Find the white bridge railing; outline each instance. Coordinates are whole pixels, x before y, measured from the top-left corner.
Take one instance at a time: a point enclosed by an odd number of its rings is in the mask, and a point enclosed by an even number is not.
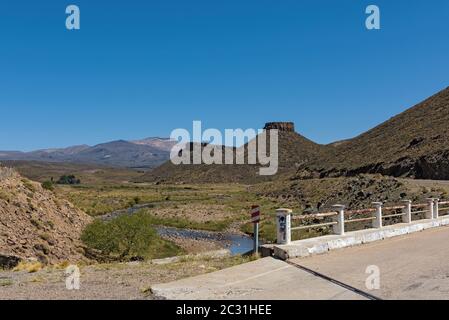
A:
[[[335,210],[329,212],[301,215],[293,214],[292,210],[283,208],[276,210],[277,227],[277,244],[289,244],[291,241],[291,235],[292,231],[327,227],[332,227],[333,234],[344,235],[346,225],[358,223],[369,223],[372,228],[382,228],[384,225],[384,219],[401,218],[401,223],[411,223],[412,221],[421,220],[416,218],[417,215],[424,216],[424,219],[437,219],[441,213],[445,215],[449,214],[449,201],[439,201],[441,199],[429,198],[425,204],[414,204],[409,200],[403,200],[404,205],[398,206],[384,207],[382,202],[373,202],[373,208],[357,210],[345,210],[345,205],[335,205],[331,207]],[[300,225],[292,227],[292,221],[299,221]],[[310,221],[314,222],[318,220],[320,223],[309,223]],[[327,219],[331,221],[323,221]]]

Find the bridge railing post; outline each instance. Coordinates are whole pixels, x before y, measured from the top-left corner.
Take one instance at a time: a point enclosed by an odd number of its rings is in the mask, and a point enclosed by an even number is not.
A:
[[[281,208],[276,210],[277,233],[277,244],[281,244],[285,245],[290,243],[291,241],[291,216],[292,210],[290,209]]]
[[[437,198],[435,199],[434,200],[434,206],[433,217],[434,219],[438,219],[439,217],[439,199]]]
[[[372,204],[374,205],[376,210],[375,213],[375,218],[373,221],[373,225],[372,223],[373,228],[382,228],[383,225],[382,220],[382,207],[383,203],[381,202],[373,202]]]
[[[425,214],[425,218],[428,219],[433,219],[434,217],[434,198],[429,198],[427,199],[428,203],[428,208]]]
[[[339,235],[344,235],[345,233],[345,228],[344,213],[345,207],[344,205],[336,204],[338,205],[333,205],[332,208],[333,208],[337,211],[337,215],[335,216],[334,217],[334,221],[338,223],[334,225],[333,226],[333,233]]]
[[[403,212],[402,221],[405,223],[411,223],[411,202],[412,204],[411,200],[403,200],[404,205],[405,205],[402,212]]]

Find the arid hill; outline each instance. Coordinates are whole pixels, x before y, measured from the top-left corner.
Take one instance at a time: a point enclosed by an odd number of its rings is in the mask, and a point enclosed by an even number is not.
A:
[[[392,205],[402,205],[401,200],[411,200],[416,203],[426,203],[427,198],[448,199],[449,185],[445,184],[440,184],[436,181],[430,181],[389,177],[380,175],[362,174],[352,177],[346,177],[311,179],[304,180],[300,179],[292,179],[285,181],[272,181],[251,186],[250,190],[260,196],[277,202],[279,207],[296,208],[301,212],[307,213],[330,210],[333,204],[342,204],[351,209],[372,207],[372,202],[380,201]]]
[[[85,259],[79,238],[82,230],[91,220],[88,215],[73,207],[69,202],[56,198],[52,191],[43,189],[40,184],[23,178],[12,169],[0,167],[0,267],[12,267],[20,260],[37,260],[43,263],[57,263],[65,261],[77,261]]]
[[[351,176],[361,173],[380,173],[386,175],[398,177],[402,176],[423,179],[430,179],[445,180],[449,179],[449,88],[446,89],[376,127],[357,137],[335,145],[334,153],[321,154],[312,161],[302,166],[299,172],[305,169],[314,172],[316,176]]]
[[[289,123],[272,122],[266,124],[264,129],[269,131],[275,129],[279,130],[279,169],[277,174],[273,176],[262,176],[258,175],[260,164],[254,165],[240,164],[208,165],[204,164],[175,165],[169,161],[158,167],[148,172],[137,180],[140,182],[151,182],[190,183],[207,182],[209,183],[230,182],[253,183],[272,180],[279,177],[293,174],[297,168],[303,164],[308,162],[322,154],[330,152],[334,147],[328,146],[320,145],[313,142],[295,132],[293,124]],[[248,149],[248,144],[241,148],[244,148],[245,159],[247,159]]]
[[[355,138],[337,142],[327,145],[319,145],[294,132],[294,126],[288,123],[267,123],[265,129],[279,129],[279,173],[274,176],[262,177],[256,174],[259,166],[249,165],[173,165],[169,161],[147,173],[138,181],[181,182],[237,182],[252,183],[291,177],[303,179],[346,176],[354,176],[360,174],[374,174],[378,173],[389,176],[444,180],[449,179],[449,87],[435,95],[380,125]]]

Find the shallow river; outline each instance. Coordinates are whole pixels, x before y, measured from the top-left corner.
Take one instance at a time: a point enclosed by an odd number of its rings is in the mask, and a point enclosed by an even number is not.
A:
[[[180,229],[160,226],[156,228],[160,236],[169,236],[183,238],[187,239],[206,240],[219,242],[224,248],[229,249],[232,255],[244,254],[248,252],[253,250],[253,240],[251,237],[239,234],[211,232],[207,231],[184,229]]]
[[[170,236],[188,239],[208,240],[217,242],[225,248],[230,250],[232,255],[244,254],[253,250],[253,239],[246,235],[223,232],[214,232],[186,229],[180,229],[169,227],[159,226],[156,228],[160,236]],[[153,204],[141,204],[127,209],[115,211],[104,215],[98,218],[106,220],[110,220],[122,215],[131,215],[144,208],[151,207]]]

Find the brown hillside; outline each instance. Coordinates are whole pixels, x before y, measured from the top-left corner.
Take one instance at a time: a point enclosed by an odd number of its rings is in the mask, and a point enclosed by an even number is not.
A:
[[[66,261],[73,261],[84,260],[83,251],[79,238],[82,229],[90,222],[91,218],[66,201],[57,199],[51,191],[44,190],[39,183],[32,182],[23,178],[11,169],[0,167],[0,261],[3,266],[11,266],[10,261],[18,260],[11,257],[14,257],[25,260],[36,259],[43,263],[56,263]]]
[[[302,169],[311,169],[322,176],[352,176],[359,173],[379,173],[394,176],[404,176],[427,179],[449,179],[449,88],[446,89],[380,125],[355,138],[336,145],[333,154],[322,154],[312,162],[302,166]]]
[[[143,175],[138,181],[143,182],[176,182],[181,183],[216,182],[234,182],[251,183],[272,180],[281,176],[290,175],[295,172],[298,167],[316,157],[330,151],[334,147],[319,145],[296,133],[292,123],[267,123],[264,130],[279,129],[279,169],[277,174],[273,176],[260,176],[258,172],[260,165],[207,165],[203,164],[197,165],[174,165],[169,161]],[[245,145],[245,159],[247,154],[247,145]]]
[[[266,177],[257,175],[258,166],[238,165],[186,165],[176,166],[168,162],[141,177],[139,181],[196,182],[240,182],[251,183],[277,179],[281,177],[290,177],[294,175],[301,179],[347,176],[354,176],[358,174],[380,174],[398,177],[409,177],[423,179],[449,180],[449,87],[430,98],[357,137],[324,146],[315,143],[294,132],[294,126],[289,123],[266,123],[266,130],[279,129],[279,168],[278,175]]]

